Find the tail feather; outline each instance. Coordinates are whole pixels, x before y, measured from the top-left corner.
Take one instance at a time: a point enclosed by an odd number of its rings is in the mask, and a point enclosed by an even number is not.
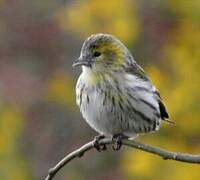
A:
[[[171,124],[175,124],[175,122],[167,119],[161,119],[164,121]]]
[[[158,100],[160,111],[161,119],[166,122],[171,124],[175,124],[176,123],[168,119],[169,117],[168,113],[167,112],[166,108],[164,104],[161,100]]]
[[[163,119],[168,118],[169,118],[169,116],[165,107],[164,103],[160,100],[158,100],[159,107],[160,111],[161,119],[165,120]]]

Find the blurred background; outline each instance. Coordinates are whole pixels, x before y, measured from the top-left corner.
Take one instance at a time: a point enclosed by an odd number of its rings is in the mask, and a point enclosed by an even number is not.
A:
[[[79,55],[82,44],[85,38],[91,34],[98,32],[115,34],[122,42],[126,44],[133,54],[137,62],[143,67],[159,90],[168,108],[171,120],[175,121],[175,126],[163,123],[159,132],[140,137],[136,140],[170,150],[194,153],[200,153],[200,77],[199,73],[200,61],[200,0],[191,1],[185,0],[100,0],[33,0],[0,0],[0,180],[35,180],[44,179],[50,167],[56,164],[65,155],[93,138],[96,134],[84,121],[75,102],[75,85],[81,69],[72,69],[71,64]],[[158,179],[169,180],[200,180],[200,165],[189,164],[172,161],[165,161],[158,157],[133,149],[123,147],[120,152],[113,152],[110,147],[107,152],[99,153],[93,150],[82,158],[74,160],[58,173],[55,179],[60,180],[70,179],[75,180],[99,180],[103,179],[128,180],[134,179],[141,180],[153,180]]]

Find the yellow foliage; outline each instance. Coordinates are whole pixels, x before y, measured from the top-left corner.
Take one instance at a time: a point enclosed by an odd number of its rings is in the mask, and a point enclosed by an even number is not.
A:
[[[154,175],[157,168],[156,166],[157,162],[156,158],[148,154],[144,154],[140,152],[135,152],[131,151],[126,154],[125,153],[124,160],[123,167],[122,167],[124,171],[130,178],[133,177],[141,177],[141,174],[143,178],[145,178],[152,177],[153,173]]]
[[[15,145],[15,143],[21,131],[22,127],[22,115],[20,111],[14,107],[4,107],[0,113],[0,117],[1,121],[0,126],[0,156],[11,153],[14,151],[16,143]]]
[[[187,20],[191,21],[191,20],[197,23],[199,23],[200,11],[200,1],[198,0],[194,0],[190,1],[186,0],[170,0],[169,3],[170,6],[173,11],[181,17],[180,19],[181,21],[185,21]]]
[[[63,8],[56,16],[57,21],[62,28],[69,31],[75,32],[82,35],[87,36],[91,34],[100,32],[109,33],[113,34],[120,38],[122,41],[129,42],[137,36],[138,32],[138,23],[136,19],[136,5],[134,1],[124,0],[109,0],[111,1],[104,0],[100,1],[96,0],[86,0],[88,1],[83,1],[79,4],[75,4],[69,7]]]
[[[28,172],[27,167],[25,162],[17,150],[18,143],[17,143],[23,127],[23,115],[21,110],[19,110],[19,107],[13,106],[7,106],[3,108],[1,108],[0,117],[0,160],[1,158],[0,167],[1,172],[0,174],[0,178],[3,179],[15,179],[26,180],[28,177]]]
[[[164,76],[162,70],[157,67],[154,65],[155,66],[151,65],[150,65],[147,70],[150,77],[153,83],[154,85],[155,83],[156,88],[159,90],[161,90],[161,94],[164,96],[166,96],[162,93],[166,93],[166,89],[162,88],[164,83],[166,87],[167,86],[171,84],[170,79],[170,77],[168,76]]]
[[[176,87],[172,89],[170,96],[169,103],[175,114],[176,112],[180,119],[184,118],[184,114],[188,114],[187,111],[193,111],[191,114],[190,112],[191,120],[194,112],[194,109],[199,110],[195,107],[197,107],[200,101],[200,96],[199,92],[200,86],[200,78],[199,74],[200,60],[199,62],[200,56],[199,44],[200,40],[200,31],[198,31],[198,28],[186,25],[182,25],[179,30],[179,35],[176,42],[166,47],[166,51],[168,55],[169,63],[170,63],[176,78]]]
[[[74,90],[75,85],[69,75],[65,75],[65,76],[57,74],[51,78],[47,84],[46,93],[46,97],[48,101],[53,101],[51,102],[59,103],[65,105],[69,108],[73,110],[74,107],[76,107],[75,102],[75,94]]]
[[[200,178],[199,168],[198,165],[197,165],[182,163],[170,160],[164,160],[161,158],[154,155],[136,150],[130,150],[132,151],[127,151],[124,155],[122,161],[122,169],[125,175],[126,175],[126,179],[148,180],[160,179],[167,180],[175,180],[179,179],[188,180],[188,179],[197,180]],[[168,149],[174,151],[180,151],[186,152],[187,147],[183,144],[183,140],[181,143],[180,141],[175,144],[174,142],[166,141],[166,139],[162,141],[162,137],[161,139],[155,143],[154,141],[154,145],[161,147],[168,147],[165,149]],[[148,139],[148,144],[152,144],[150,139]]]
[[[128,157],[128,161],[127,159],[125,165],[123,168],[127,175],[127,179],[147,180],[162,179],[160,178],[167,180],[176,180],[173,178],[173,174],[177,174],[172,171],[174,170],[174,169],[170,167],[168,167],[169,163],[169,162],[165,161],[163,163],[163,160],[158,158],[153,155],[151,155],[144,153],[138,152],[137,152],[130,154],[130,152]],[[171,163],[173,164],[173,162],[170,162]],[[174,173],[171,175],[172,172]]]

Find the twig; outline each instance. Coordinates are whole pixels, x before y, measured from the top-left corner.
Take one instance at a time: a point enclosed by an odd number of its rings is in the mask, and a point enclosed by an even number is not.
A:
[[[200,164],[200,153],[199,155],[195,155],[184,153],[171,152],[163,149],[141,143],[136,141],[130,140],[123,140],[122,143],[124,145],[134,148],[151,153],[157,155],[161,157],[165,160],[169,159],[184,162],[189,163],[193,163]],[[65,157],[54,167],[49,170],[49,173],[45,180],[52,180],[59,170],[69,162],[75,158],[79,157],[79,158],[83,156],[85,152],[86,152],[93,148],[93,141],[90,142],[84,145],[78,149],[69,154]],[[107,144],[113,144],[112,140],[110,139],[104,139],[100,141],[100,145]]]

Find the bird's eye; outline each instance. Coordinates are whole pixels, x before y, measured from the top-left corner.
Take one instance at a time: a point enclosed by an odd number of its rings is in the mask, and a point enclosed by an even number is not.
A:
[[[95,51],[93,55],[95,56],[93,57],[98,57],[102,54],[101,53],[97,51],[96,52]]]

